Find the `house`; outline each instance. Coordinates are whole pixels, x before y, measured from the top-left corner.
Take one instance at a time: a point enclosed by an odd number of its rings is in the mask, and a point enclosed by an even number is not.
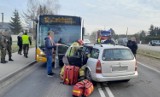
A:
[[[9,23],[5,22],[0,22],[0,31],[5,31],[6,30],[10,32],[11,32],[11,31],[10,27],[11,27]],[[13,33],[11,33],[11,34],[12,34]]]

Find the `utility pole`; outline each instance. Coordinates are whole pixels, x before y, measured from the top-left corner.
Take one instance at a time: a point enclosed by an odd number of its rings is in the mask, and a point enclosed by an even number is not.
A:
[[[4,21],[4,13],[0,13],[2,14],[2,24]]]
[[[128,28],[127,26],[126,34],[126,38],[128,38]]]
[[[0,13],[2,14],[2,30],[4,26],[4,13]]]

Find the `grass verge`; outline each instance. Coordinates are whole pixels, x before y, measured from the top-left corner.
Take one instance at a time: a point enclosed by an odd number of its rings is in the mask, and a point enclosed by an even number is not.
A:
[[[155,58],[158,59],[160,59],[160,52],[156,51],[149,50],[139,49],[138,49],[137,53],[141,55],[142,55]]]

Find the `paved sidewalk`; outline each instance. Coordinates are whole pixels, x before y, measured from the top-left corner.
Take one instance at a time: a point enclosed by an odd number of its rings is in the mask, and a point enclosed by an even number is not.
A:
[[[12,53],[12,59],[15,61],[8,61],[8,55],[6,55],[6,59],[8,62],[4,64],[0,63],[0,80],[1,80],[17,71],[22,69],[29,65],[30,63],[34,62],[35,58],[35,48],[30,48],[29,51],[28,58],[26,58],[22,55],[20,55],[16,52],[17,53]]]

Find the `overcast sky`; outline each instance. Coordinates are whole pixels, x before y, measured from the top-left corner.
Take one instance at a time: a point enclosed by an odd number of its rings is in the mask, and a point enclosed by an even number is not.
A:
[[[160,5],[160,0],[59,0],[60,10],[59,9],[59,14],[68,15],[74,15],[79,16],[83,18],[85,22],[86,31],[89,33],[99,29],[105,29],[107,30],[111,28],[115,30],[116,34],[125,34],[126,32],[127,26],[128,28],[128,32],[129,34],[133,34],[138,32],[142,30],[148,31],[149,28],[151,24],[152,24],[159,27],[160,23],[160,8],[159,3]],[[13,11],[17,8],[21,15],[21,13],[26,10],[27,6],[27,0],[0,0],[0,13],[4,12],[5,17],[5,21],[10,21],[10,17],[13,16]]]

